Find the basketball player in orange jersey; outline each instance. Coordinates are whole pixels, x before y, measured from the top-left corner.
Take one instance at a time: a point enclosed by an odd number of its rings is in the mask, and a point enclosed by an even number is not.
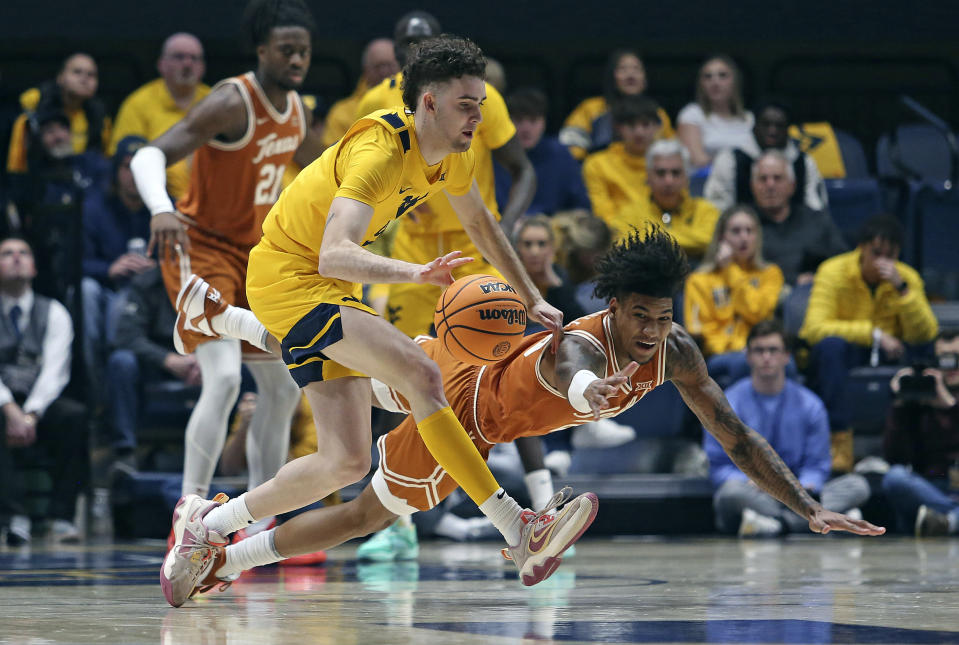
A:
[[[203,273],[227,301],[248,308],[245,285],[249,252],[261,237],[263,220],[279,194],[285,166],[293,159],[305,166],[319,154],[322,145],[308,136],[310,116],[296,91],[303,81],[310,63],[313,20],[302,0],[253,0],[246,9],[243,25],[259,59],[256,71],[224,80],[182,120],[137,153],[131,164],[139,191],[152,214],[150,249],[158,253],[167,290],[174,305],[183,280],[194,271]],[[206,496],[225,440],[228,417],[239,391],[241,361],[246,361],[257,384],[260,403],[251,422],[247,451],[251,488],[270,479],[286,461],[290,421],[299,401],[299,391],[282,362],[258,350],[244,351],[236,339],[214,339],[197,331],[195,322],[180,315],[175,330],[175,344],[180,353],[195,353],[202,372],[202,392],[186,428],[182,493]],[[165,167],[193,154],[189,189],[174,209],[165,189]]]
[[[709,376],[700,350],[684,328],[673,322],[673,297],[690,270],[684,252],[669,234],[657,227],[631,234],[598,263],[596,295],[609,300],[608,309],[578,319],[567,325],[557,353],[549,351],[551,335],[545,332],[527,336],[504,360],[482,368],[459,362],[442,349],[437,338],[421,337],[416,342],[441,368],[447,397],[484,457],[495,443],[508,442],[522,436],[540,435],[624,411],[666,380],[671,380],[707,430],[715,436],[736,464],[755,484],[807,519],[811,532],[847,531],[862,535],[880,535],[886,529],[825,509],[805,490],[763,437],[743,424],[730,407],[721,389]],[[276,539],[285,545],[284,556],[326,549],[383,527],[401,514],[430,509],[454,490],[457,484],[443,473],[424,445],[410,416],[378,441],[380,464],[371,482],[358,497],[346,504],[305,512],[276,529]],[[202,592],[234,577],[240,571],[230,566],[232,546],[215,548],[215,564],[197,588]],[[374,381],[377,404],[388,409],[409,410],[405,400],[394,390]],[[265,558],[258,565],[273,561]]]
[[[417,204],[445,191],[480,251],[506,276],[526,305],[529,316],[551,330],[557,346],[562,332],[562,313],[544,301],[480,196],[474,178],[475,158],[470,147],[485,96],[485,59],[478,47],[467,39],[446,36],[422,41],[411,52],[404,70],[404,110],[379,110],[356,122],[320,159],[303,170],[283,192],[263,224],[263,237],[250,254],[246,291],[253,312],[226,305],[217,291],[193,275],[178,302],[180,313],[210,334],[234,335],[281,355],[312,406],[320,451],[286,463],[273,479],[229,501],[185,495],[174,510],[175,547],[169,551],[161,569],[161,587],[170,605],[181,606],[212,566],[215,546],[224,544],[227,536],[263,518],[303,507],[365,476],[370,469],[372,376],[399,390],[408,401],[418,434],[432,456],[501,532],[524,579],[534,582],[548,576],[557,560],[594,519],[598,503],[595,495],[556,496],[538,513],[526,512],[500,487],[446,399],[440,369],[411,340],[360,300],[363,283],[429,282],[443,287],[452,283],[451,270],[471,260],[453,252],[421,265],[375,255],[365,249],[395,220]],[[266,530],[236,544],[230,566],[240,571],[265,558],[278,560],[299,547],[276,539],[276,529]],[[232,329],[224,320],[243,318],[257,328]]]

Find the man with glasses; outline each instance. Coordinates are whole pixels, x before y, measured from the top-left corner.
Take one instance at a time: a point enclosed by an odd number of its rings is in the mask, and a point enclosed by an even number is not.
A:
[[[745,424],[759,432],[780,456],[809,494],[821,502],[824,508],[861,519],[858,507],[869,498],[869,485],[861,475],[851,474],[828,480],[831,462],[829,424],[825,406],[812,391],[786,378],[786,367],[790,359],[784,331],[778,321],[766,320],[755,325],[747,337],[747,360],[752,375],[730,386],[725,393],[732,408]],[[712,435],[705,432],[704,447],[710,459],[710,478],[715,487],[714,506],[717,529],[725,533],[738,532],[741,537],[768,537],[808,530],[808,522],[758,487],[735,466]]]
[[[196,37],[187,33],[177,33],[168,37],[164,43],[157,64],[160,77],[142,86],[127,97],[121,105],[117,117],[110,148],[110,155],[115,153],[118,142],[127,136],[136,135],[149,140],[155,139],[184,117],[190,108],[209,94],[211,88],[201,81],[205,72],[204,52],[202,45]],[[184,194],[189,183],[191,156],[167,167],[167,187],[171,197],[178,198]]]

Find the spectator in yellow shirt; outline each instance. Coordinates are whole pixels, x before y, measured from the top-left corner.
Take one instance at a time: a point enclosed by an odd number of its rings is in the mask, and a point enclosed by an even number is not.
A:
[[[720,216],[702,265],[687,279],[685,287],[684,322],[689,333],[700,340],[710,373],[719,384],[727,386],[749,374],[749,368],[744,351],[748,335],[754,325],[773,316],[784,282],[782,271],[776,265],[765,261],[762,252],[762,232],[758,216],[751,207],[739,205],[728,209]]]
[[[114,154],[119,141],[130,135],[141,136],[149,141],[158,137],[183,118],[192,107],[210,93],[210,87],[201,82],[205,72],[204,50],[201,42],[193,35],[186,33],[177,33],[168,37],[162,47],[157,66],[160,77],[149,82],[137,89],[124,100],[118,111],[109,153]],[[179,198],[184,194],[189,183],[191,156],[167,167],[167,190],[172,197]]]
[[[923,281],[914,269],[898,260],[904,234],[898,219],[887,215],[879,215],[868,221],[863,228],[857,248],[824,261],[817,270],[800,337],[813,345],[811,365],[812,384],[826,405],[833,434],[834,468],[844,470],[852,467],[852,438],[846,392],[849,369],[867,364],[900,363],[909,357],[929,352],[938,330],[938,323],[925,295]],[[837,461],[837,452],[845,456]]]
[[[646,152],[655,139],[660,128],[659,107],[653,100],[640,96],[627,96],[612,104],[611,111],[615,130],[620,140],[612,144],[605,150],[591,154],[583,164],[583,176],[594,214],[613,228],[622,209],[627,205],[648,198],[648,187],[646,183]]]
[[[20,97],[20,103],[24,112],[13,123],[8,153],[7,167],[8,173],[28,173],[29,119],[31,115],[55,111],[64,113],[68,119],[74,154],[78,155],[88,151],[103,153],[110,139],[111,123],[101,102],[95,97],[98,87],[98,68],[93,58],[86,53],[75,53],[67,58],[55,79],[23,92]]]
[[[362,74],[353,93],[349,96],[334,103],[327,114],[322,140],[324,146],[329,147],[339,140],[356,120],[358,107],[361,99],[368,90],[399,71],[399,66],[395,55],[393,40],[386,38],[377,38],[368,43],[364,49],[361,58]]]
[[[613,52],[608,61],[604,79],[604,95],[586,99],[579,104],[567,118],[559,134],[560,142],[569,147],[571,153],[577,160],[583,160],[590,154],[604,149],[614,141],[617,133],[611,111],[612,104],[623,97],[642,95],[647,88],[647,77],[645,67],[639,54],[635,50],[624,49]],[[661,128],[657,135],[669,139],[675,135],[669,116],[662,108],[658,108],[658,118]]]
[[[655,223],[669,232],[692,259],[700,260],[711,240],[720,213],[713,204],[702,198],[695,198],[690,195],[688,170],[690,166],[689,152],[677,139],[661,139],[652,144],[646,154],[646,179],[649,190],[646,197],[622,207],[611,223],[620,239],[625,237],[633,227],[641,228],[648,222]]]

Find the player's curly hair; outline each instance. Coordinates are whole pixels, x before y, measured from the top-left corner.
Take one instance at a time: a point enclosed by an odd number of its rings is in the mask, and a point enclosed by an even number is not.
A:
[[[405,106],[414,112],[421,93],[428,85],[466,76],[474,76],[485,80],[486,59],[479,47],[469,39],[446,34],[423,40],[411,47],[403,70],[402,95]]]
[[[304,27],[311,35],[315,33],[315,21],[309,9],[303,0],[251,0],[245,8],[242,21],[244,34],[248,45],[254,49],[268,41],[272,30],[277,27]]]
[[[628,237],[614,245],[608,253],[597,261],[596,267],[597,273],[594,293],[597,297],[608,301],[611,297],[623,298],[626,294],[635,293],[657,298],[672,298],[682,286],[690,270],[686,254],[673,237],[657,225],[651,224],[643,230],[633,229]]]

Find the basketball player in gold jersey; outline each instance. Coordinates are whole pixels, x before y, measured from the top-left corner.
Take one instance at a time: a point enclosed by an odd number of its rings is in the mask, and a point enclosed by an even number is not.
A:
[[[635,231],[598,263],[597,295],[610,301],[607,309],[568,323],[557,353],[550,352],[550,333],[531,334],[502,361],[482,368],[462,363],[450,356],[435,338],[421,337],[417,340],[424,351],[440,365],[447,397],[466,426],[480,453],[486,456],[494,444],[525,436],[539,435],[624,411],[666,380],[671,380],[707,430],[715,436],[736,464],[754,483],[806,519],[812,532],[847,531],[861,535],[881,535],[885,529],[825,509],[809,495],[763,437],[740,421],[715,382],[709,377],[702,354],[685,329],[673,322],[672,299],[690,270],[684,252],[668,233],[654,227],[642,233]],[[375,530],[393,521],[397,515],[432,508],[456,488],[455,482],[433,476],[438,467],[409,418],[379,440],[380,465],[371,482],[357,498],[343,505],[305,512],[277,529],[276,543],[290,544],[290,554],[328,548]],[[200,592],[231,579],[239,570],[230,564],[232,546],[214,549],[215,564],[199,585]],[[405,401],[374,381],[377,404],[391,410],[409,411]],[[274,560],[262,559],[254,564],[267,564]]]
[[[294,159],[305,165],[323,150],[318,139],[309,134],[310,111],[305,110],[296,89],[301,85],[310,65],[313,19],[302,0],[251,0],[243,17],[246,34],[258,57],[257,70],[222,81],[178,123],[138,152],[130,164],[139,190],[152,215],[150,248],[158,252],[164,280],[173,305],[185,279],[193,272],[203,273],[228,302],[247,308],[245,284],[249,252],[262,235],[262,223],[278,195],[285,166]],[[174,341],[180,353],[195,353],[203,378],[202,391],[186,427],[182,494],[206,495],[225,441],[228,418],[239,391],[242,361],[246,363],[256,382],[261,402],[251,422],[247,445],[250,488],[271,479],[286,461],[290,423],[301,395],[282,363],[257,349],[243,348],[236,339],[215,339],[198,332],[187,318],[178,318]],[[187,194],[174,207],[166,193],[165,167],[192,154],[192,173]]]
[[[545,578],[595,517],[598,502],[591,492],[570,500],[560,494],[538,513],[525,511],[501,489],[445,398],[440,370],[419,347],[360,300],[362,283],[422,282],[444,286],[453,282],[449,271],[470,261],[455,251],[423,265],[376,256],[363,248],[381,235],[388,223],[437,193],[446,192],[478,248],[507,278],[525,302],[530,316],[552,331],[557,345],[562,333],[562,313],[544,301],[479,195],[473,177],[475,161],[470,147],[485,96],[485,58],[473,42],[451,36],[424,40],[411,51],[404,73],[404,111],[378,111],[355,123],[343,138],[300,174],[283,193],[264,223],[262,239],[251,253],[247,279],[248,317],[264,326],[243,339],[282,355],[294,379],[304,390],[314,412],[321,451],[286,463],[272,480],[226,503],[190,495],[180,500],[174,513],[175,547],[168,553],[161,571],[161,585],[169,604],[177,607],[194,593],[197,583],[214,565],[215,546],[224,544],[228,535],[259,519],[300,508],[365,476],[370,466],[371,376],[399,391],[408,403],[419,435],[443,474],[457,482],[505,537],[511,555],[528,585]],[[179,313],[214,336],[225,332],[221,321],[245,310],[227,306],[205,281],[194,276],[179,296]],[[287,532],[290,541],[276,540],[275,528],[238,543],[227,564],[238,572],[265,558],[279,559],[296,551],[305,536]],[[565,502],[561,511],[547,512]]]
[[[483,118],[476,131],[472,146],[476,159],[476,182],[484,202],[494,215],[502,214],[500,225],[509,236],[520,216],[526,211],[537,189],[535,172],[518,139],[504,100],[496,88],[486,82],[487,99],[481,107]],[[438,254],[458,250],[475,258],[473,262],[458,268],[452,275],[455,279],[470,274],[497,274],[495,270],[475,248],[449,201],[443,195],[425,204],[418,204],[409,217],[398,220],[392,228],[395,235],[389,250],[390,257],[412,263],[427,262]],[[430,332],[433,308],[442,290],[431,284],[389,284],[385,315],[396,327],[412,338]],[[408,517],[402,516],[397,524],[374,536],[357,551],[359,559],[411,558],[416,549],[416,531]],[[553,497],[554,492],[551,472],[545,467],[541,441],[538,437],[520,438],[515,444],[526,472],[524,479],[535,509]],[[442,33],[441,25],[431,13],[415,9],[399,18],[394,29],[394,46],[397,59],[402,64],[410,47],[421,40]],[[402,73],[396,73],[372,88],[360,99],[357,119],[379,109],[402,109]],[[496,201],[493,159],[509,173],[512,187],[506,203],[498,206]]]

